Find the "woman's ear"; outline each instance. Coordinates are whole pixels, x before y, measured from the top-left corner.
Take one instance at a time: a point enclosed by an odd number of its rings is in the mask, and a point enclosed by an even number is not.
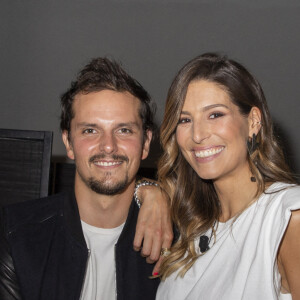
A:
[[[256,135],[258,134],[260,130],[262,125],[261,120],[261,113],[260,109],[256,107],[252,107],[250,112],[248,116],[248,123],[249,133],[249,137],[252,137],[254,133]]]

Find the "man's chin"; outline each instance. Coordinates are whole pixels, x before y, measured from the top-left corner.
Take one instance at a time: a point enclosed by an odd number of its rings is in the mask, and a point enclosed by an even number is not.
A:
[[[89,178],[89,179],[87,183],[89,188],[93,191],[98,194],[107,195],[115,195],[121,193],[125,190],[128,185],[128,181],[127,178],[124,180],[116,183],[102,182],[93,178]]]

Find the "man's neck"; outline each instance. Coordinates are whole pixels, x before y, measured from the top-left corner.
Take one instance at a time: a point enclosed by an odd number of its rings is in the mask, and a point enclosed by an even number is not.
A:
[[[98,194],[93,191],[89,188],[79,179],[75,177],[75,194],[81,220],[90,225],[101,228],[114,228],[119,226],[125,222],[127,217],[130,205],[133,197],[135,182],[130,183],[127,187],[122,193],[115,195],[108,195]]]

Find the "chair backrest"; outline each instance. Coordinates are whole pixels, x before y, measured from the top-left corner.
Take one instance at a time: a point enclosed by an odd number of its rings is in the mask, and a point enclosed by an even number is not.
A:
[[[21,202],[36,198],[43,197],[48,195],[49,187],[50,165],[52,146],[52,132],[46,131],[12,130],[13,129],[0,129],[0,205],[4,205],[12,203]]]

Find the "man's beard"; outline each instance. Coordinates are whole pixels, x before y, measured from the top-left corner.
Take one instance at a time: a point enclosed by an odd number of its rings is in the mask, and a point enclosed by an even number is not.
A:
[[[94,177],[85,178],[80,174],[79,170],[77,170],[79,174],[79,175],[85,184],[93,191],[99,194],[106,195],[114,195],[122,192],[128,185],[129,178],[128,177],[128,173],[126,172],[124,179],[123,179],[118,182],[110,182],[111,172],[109,172],[105,173],[103,180],[99,180]],[[126,163],[129,161],[129,160],[127,156],[119,155],[113,155],[109,158],[111,158],[116,161],[122,161]],[[93,155],[89,160],[89,162],[92,163],[98,160],[107,158],[107,156],[103,154]]]
[[[108,183],[106,179],[102,180],[97,180],[93,177],[88,178],[87,182],[86,183],[91,190],[99,194],[106,195],[115,195],[122,192],[128,185],[128,175],[127,173],[124,179],[124,180],[114,183]]]

